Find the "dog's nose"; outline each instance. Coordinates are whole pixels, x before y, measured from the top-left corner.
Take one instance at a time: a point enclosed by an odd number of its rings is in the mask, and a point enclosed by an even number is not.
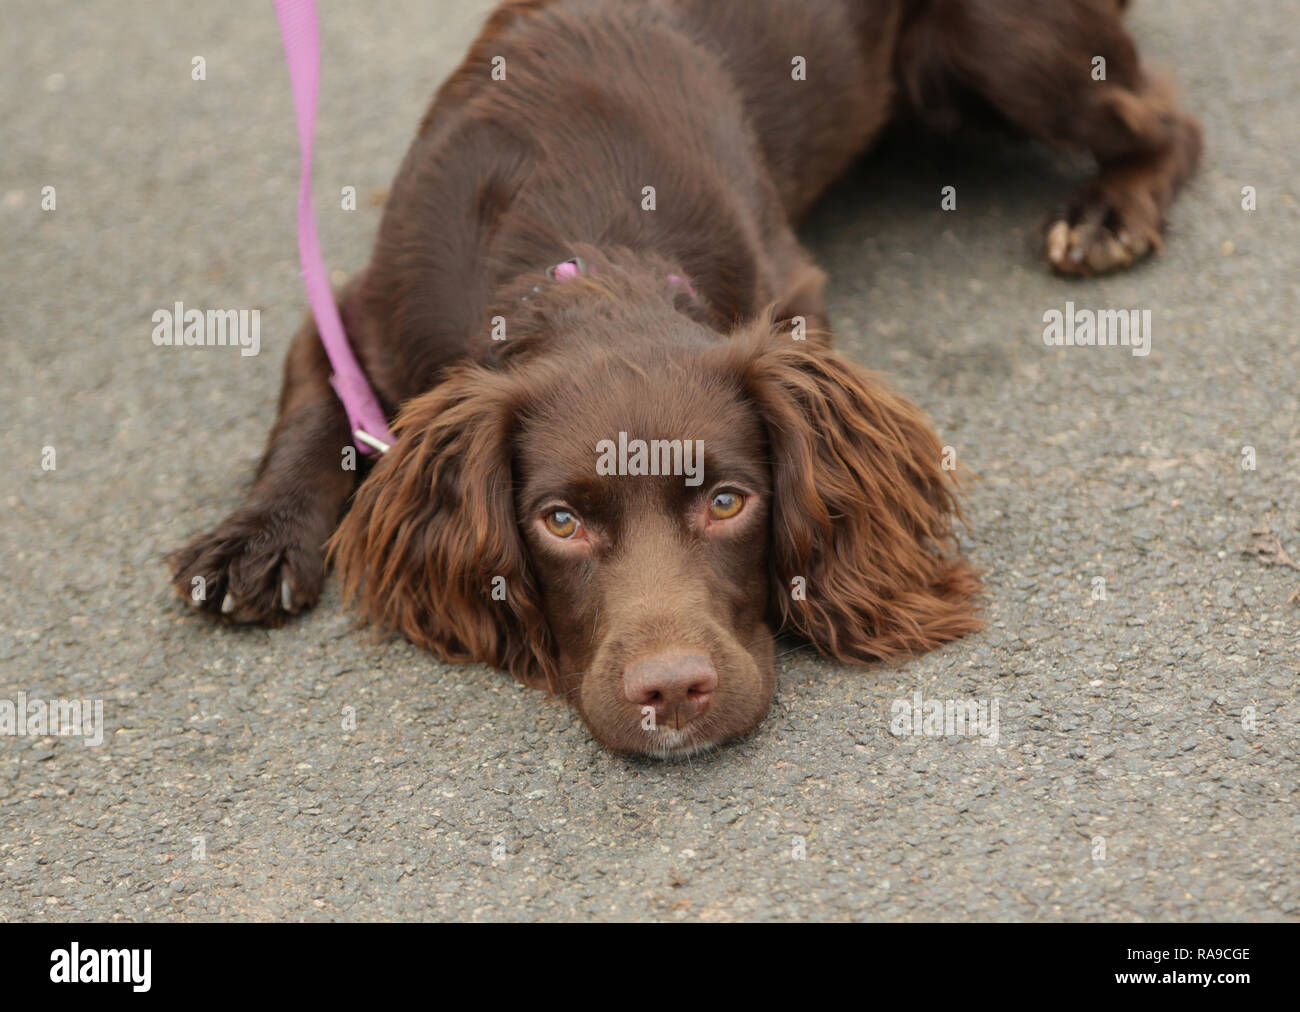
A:
[[[716,669],[707,657],[700,655],[664,654],[639,662],[624,671],[624,687],[626,698],[640,707],[653,706],[656,714],[656,725],[679,728],[705,711],[718,682]]]

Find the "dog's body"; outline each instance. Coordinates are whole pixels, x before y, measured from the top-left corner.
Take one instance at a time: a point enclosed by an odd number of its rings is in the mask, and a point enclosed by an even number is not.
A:
[[[187,599],[202,576],[207,615],[276,624],[320,597],[327,542],[356,491],[333,545],[347,588],[371,618],[450,659],[487,661],[570,695],[600,739],[623,751],[681,754],[744,732],[763,717],[772,696],[772,632],[797,631],[834,658],[861,660],[928,648],[973,629],[978,577],[953,551],[954,492],[925,419],[873,377],[830,352],[820,273],[792,230],[817,197],[900,113],[947,119],[978,106],[1031,135],[1094,151],[1101,171],[1046,233],[1047,259],[1065,274],[1121,268],[1158,245],[1166,209],[1199,155],[1199,129],[1142,70],[1113,0],[818,0],[517,0],[501,7],[435,101],[393,185],[371,264],[338,297],[346,331],[399,436],[357,492],[357,474],[340,466],[350,436],[314,326],[305,325],[290,349],[278,420],[246,505],[174,556],[176,588]],[[621,436],[702,443],[705,472],[698,488],[676,476],[610,475],[597,468],[598,446]],[[545,270],[576,255],[586,276],[561,282]]]

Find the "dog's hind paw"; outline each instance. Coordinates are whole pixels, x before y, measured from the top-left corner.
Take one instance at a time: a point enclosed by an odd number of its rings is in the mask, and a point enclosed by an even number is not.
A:
[[[1160,217],[1154,201],[1144,194],[1130,192],[1119,195],[1095,186],[1087,189],[1074,200],[1069,209],[1055,218],[1045,231],[1044,252],[1049,265],[1060,274],[1076,276],[1092,276],[1125,269],[1161,247]]]

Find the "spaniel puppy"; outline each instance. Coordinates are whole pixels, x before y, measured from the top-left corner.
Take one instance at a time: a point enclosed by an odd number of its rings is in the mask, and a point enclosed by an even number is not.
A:
[[[786,630],[840,661],[862,662],[928,649],[977,629],[978,578],[955,544],[956,492],[927,419],[880,378],[831,351],[820,273],[793,228],[817,197],[896,115],[946,119],[990,109],[1027,134],[1092,150],[1100,170],[1044,233],[1044,256],[1058,272],[1083,275],[1123,267],[1158,247],[1166,210],[1199,156],[1199,129],[1140,63],[1113,0],[517,0],[501,6],[433,103],[394,182],[370,265],[337,295],[354,350],[394,425],[396,443],[362,479],[341,465],[351,438],[314,325],[306,322],[290,347],[277,420],[249,497],[228,519],[172,556],[175,589],[216,621],[277,624],[319,600],[329,550],[348,597],[372,621],[449,660],[486,662],[571,699],[597,737],[616,751],[684,755],[747,732],[765,716],[773,694],[773,634]]]

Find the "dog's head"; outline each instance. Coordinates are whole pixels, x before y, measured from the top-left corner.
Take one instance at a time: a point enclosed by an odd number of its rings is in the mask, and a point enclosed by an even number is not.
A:
[[[613,273],[546,294],[545,327],[534,320],[501,369],[464,365],[405,406],[395,426],[398,440],[365,481],[331,545],[346,588],[372,620],[449,660],[482,660],[569,697],[600,741],[619,752],[684,755],[744,733],[764,718],[774,692],[773,636],[782,629],[803,635],[828,656],[855,662],[925,649],[973,630],[978,577],[952,550],[956,503],[939,442],[920,413],[874,375],[765,317],[724,338],[683,310],[681,290]]]

